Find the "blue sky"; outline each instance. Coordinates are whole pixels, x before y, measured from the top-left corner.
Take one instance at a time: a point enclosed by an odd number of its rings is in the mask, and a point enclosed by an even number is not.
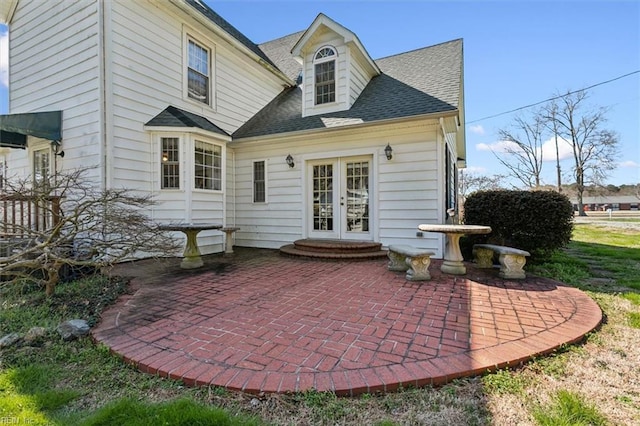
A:
[[[465,68],[465,101],[467,125],[467,155],[469,171],[482,174],[506,173],[488,148],[499,146],[498,129],[507,127],[513,121],[514,113],[491,118],[484,118],[547,99],[556,93],[587,87],[640,70],[640,2],[634,1],[446,1],[301,1],[248,1],[204,0],[217,12],[257,44],[306,29],[320,11],[357,34],[371,56],[375,59],[459,38],[464,38]],[[607,127],[620,135],[620,152],[619,165],[607,182],[615,184],[634,184],[640,182],[640,72],[589,90],[591,105],[609,107]],[[0,113],[8,112],[5,69],[6,64],[0,59]],[[544,182],[555,183],[555,158],[543,166]],[[0,56],[6,49],[6,28],[0,28]],[[570,160],[563,160],[562,169],[568,172],[571,166]]]

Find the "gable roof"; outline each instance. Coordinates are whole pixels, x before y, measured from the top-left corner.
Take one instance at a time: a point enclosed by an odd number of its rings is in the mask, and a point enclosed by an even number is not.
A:
[[[322,13],[320,13],[309,27],[291,49],[291,54],[295,57],[301,59],[301,55],[307,43],[309,43],[319,29],[323,27],[327,28],[343,38],[343,44],[353,44],[361,53],[365,61],[373,70],[378,75],[380,71],[360,41],[356,34],[351,31]]]
[[[206,118],[189,112],[170,105],[164,110],[150,120],[145,125],[145,127],[165,127],[188,128],[197,128],[223,135],[228,136],[230,135],[219,127],[214,124]]]
[[[380,59],[375,62],[383,73],[371,80],[353,105],[350,110],[302,117],[302,94],[300,86],[286,89],[277,97],[233,134],[233,138],[242,138],[342,126],[438,113],[455,113],[463,105],[459,105],[462,88],[462,39],[452,41]]]

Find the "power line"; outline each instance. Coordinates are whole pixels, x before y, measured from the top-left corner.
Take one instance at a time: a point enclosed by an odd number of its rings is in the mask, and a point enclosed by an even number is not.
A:
[[[640,73],[640,69],[632,72],[622,75],[606,81],[600,82],[584,88],[576,90],[541,101],[507,111],[485,117],[471,121],[466,122],[466,125],[508,114],[521,110],[525,109],[561,98],[565,96],[569,95],[586,90],[612,82],[635,74]]]

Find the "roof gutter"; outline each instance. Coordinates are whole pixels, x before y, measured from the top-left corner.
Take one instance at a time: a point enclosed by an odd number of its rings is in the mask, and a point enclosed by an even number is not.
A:
[[[439,118],[456,117],[459,115],[458,109],[450,111],[416,115],[408,117],[396,118],[351,124],[340,126],[319,128],[302,130],[283,133],[275,133],[266,135],[245,137],[245,138],[233,138],[233,145],[257,143],[272,139],[277,139],[281,140],[284,138],[314,135],[312,134],[350,130],[356,130],[367,127],[382,125],[400,124],[410,122],[414,122],[422,120],[435,120],[439,123]]]
[[[281,71],[267,62],[236,39],[224,30],[183,0],[168,0],[180,9],[197,20],[235,48],[242,52],[263,67],[278,77],[287,87],[291,87],[295,86],[295,82],[288,77]]]

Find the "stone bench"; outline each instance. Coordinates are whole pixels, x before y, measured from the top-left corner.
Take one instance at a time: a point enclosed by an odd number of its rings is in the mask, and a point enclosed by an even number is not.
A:
[[[406,245],[390,245],[388,249],[388,254],[389,260],[388,269],[392,271],[406,272],[406,279],[410,281],[418,281],[429,280],[431,277],[428,269],[430,265],[431,261],[430,257],[436,253],[427,250]]]
[[[529,252],[511,247],[489,244],[475,244],[473,248],[474,257],[478,268],[493,268],[493,257],[494,253],[499,255],[500,270],[499,277],[510,279],[524,279],[526,276],[523,268],[526,263],[526,257],[530,256]]]
[[[241,228],[238,227],[224,227],[220,230],[225,233],[225,254],[232,254],[233,252],[233,234]]]

